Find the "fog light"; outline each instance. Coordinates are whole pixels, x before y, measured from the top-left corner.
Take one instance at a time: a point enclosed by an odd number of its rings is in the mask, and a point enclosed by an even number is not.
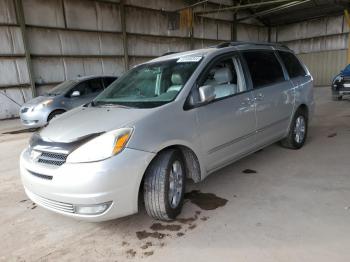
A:
[[[75,213],[83,215],[96,215],[101,214],[104,212],[111,206],[112,202],[106,202],[108,203],[104,203],[95,205],[75,205]]]

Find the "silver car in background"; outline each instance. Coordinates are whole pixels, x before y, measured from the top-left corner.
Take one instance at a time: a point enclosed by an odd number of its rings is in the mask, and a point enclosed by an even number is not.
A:
[[[86,76],[84,77],[80,77],[73,80],[68,80],[63,82],[44,94],[29,101],[22,105],[19,113],[21,121],[24,126],[32,128],[41,127],[47,124],[50,120],[56,116],[74,108],[90,102],[101,92],[117,78],[113,76]]]
[[[138,212],[140,202],[139,195],[143,197],[147,213],[156,219],[165,220],[175,219],[181,211],[185,190],[186,177],[198,183],[215,171],[239,159],[273,143],[280,141],[283,146],[293,149],[300,149],[306,141],[308,126],[314,112],[313,79],[308,70],[288,48],[275,44],[241,43],[232,42],[219,45],[215,47],[163,56],[133,68],[112,84],[89,104],[72,110],[56,118],[46,127],[32,136],[29,147],[22,152],[20,163],[21,178],[27,195],[40,206],[61,214],[90,221],[102,221],[129,215]]]

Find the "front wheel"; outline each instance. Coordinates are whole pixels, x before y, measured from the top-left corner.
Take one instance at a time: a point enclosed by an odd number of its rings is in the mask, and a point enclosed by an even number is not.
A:
[[[295,114],[293,118],[291,126],[287,137],[281,141],[282,146],[292,149],[299,149],[303,146],[305,142],[307,137],[308,127],[308,120],[307,115],[304,110],[299,109]]]
[[[186,170],[182,155],[179,151],[171,149],[172,150],[166,150],[158,154],[147,169],[144,182],[144,200],[147,213],[155,219],[164,220],[173,220],[180,213],[182,208],[185,189]]]
[[[342,100],[342,96],[338,95],[332,95],[332,100],[334,101],[338,101]]]

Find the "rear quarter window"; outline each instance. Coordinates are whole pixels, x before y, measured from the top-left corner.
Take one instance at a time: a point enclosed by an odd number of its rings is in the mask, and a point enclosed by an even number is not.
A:
[[[280,82],[285,80],[282,67],[275,54],[273,51],[247,51],[242,53],[244,58],[245,58],[252,80],[254,88],[258,88]]]
[[[287,71],[290,78],[293,78],[306,75],[306,73],[303,67],[293,53],[288,52],[278,51],[278,53],[282,60],[285,66]]]

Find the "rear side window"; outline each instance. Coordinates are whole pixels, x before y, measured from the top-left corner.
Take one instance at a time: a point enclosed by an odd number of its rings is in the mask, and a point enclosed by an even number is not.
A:
[[[250,72],[254,88],[258,88],[263,86],[272,84],[283,81],[285,80],[283,72],[282,67],[273,51],[248,51],[242,53],[245,59]]]
[[[300,63],[298,59],[296,58],[294,54],[288,52],[278,51],[279,54],[286,68],[290,78],[292,78],[300,76],[305,76],[306,74],[306,73],[303,67]]]

